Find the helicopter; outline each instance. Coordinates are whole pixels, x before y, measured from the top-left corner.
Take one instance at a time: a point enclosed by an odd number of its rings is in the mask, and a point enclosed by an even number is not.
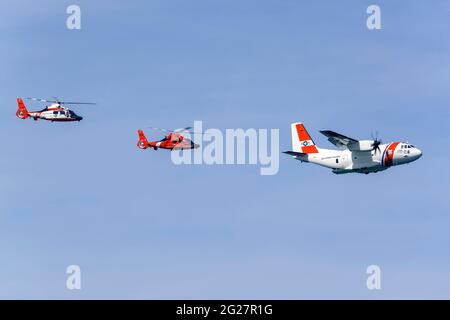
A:
[[[182,135],[184,132],[192,134],[195,132],[188,131],[193,127],[187,127],[173,130],[157,128],[151,127],[151,129],[158,130],[168,134],[162,139],[158,141],[148,141],[143,131],[138,129],[139,140],[136,146],[141,149],[146,149],[150,147],[156,151],[158,148],[171,150],[176,150],[195,149],[200,146],[191,140],[187,138]]]
[[[22,99],[23,98],[17,98],[18,108],[16,112],[16,116],[21,119],[27,119],[28,117],[32,118],[36,121],[39,119],[45,120],[53,122],[66,122],[81,121],[83,118],[67,107],[63,106],[68,104],[75,105],[73,104],[82,105],[80,104],[89,105],[93,105],[96,103],[88,102],[70,102],[60,101],[55,96],[55,100],[49,100],[38,98],[24,98],[26,99],[43,102],[52,103],[43,109],[39,111],[28,111]]]

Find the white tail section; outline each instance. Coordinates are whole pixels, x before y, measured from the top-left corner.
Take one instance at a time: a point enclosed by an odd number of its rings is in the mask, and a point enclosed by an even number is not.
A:
[[[292,150],[295,152],[310,154],[319,152],[314,142],[311,138],[303,124],[299,122],[291,124],[292,146]]]

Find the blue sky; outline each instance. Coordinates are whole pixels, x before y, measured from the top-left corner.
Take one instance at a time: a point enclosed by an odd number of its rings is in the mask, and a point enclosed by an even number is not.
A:
[[[75,1],[82,9],[82,29],[74,32],[65,28],[66,8],[73,1],[9,1],[1,1],[0,21],[0,103],[0,142],[3,150],[0,165],[0,298],[151,298],[265,298],[269,299],[350,298],[450,298],[449,215],[450,178],[448,142],[449,126],[450,45],[448,41],[450,5],[445,1],[379,1],[383,21],[381,31],[369,31],[366,27],[368,1],[150,1]],[[330,129],[358,139],[369,138],[371,132],[378,130],[383,141],[407,140],[420,148],[425,154],[419,161],[372,175],[335,175],[325,168],[300,163],[281,154],[279,174],[260,177],[258,166],[174,166],[168,152],[136,149],[137,129],[149,126],[179,127],[192,124],[194,120],[202,120],[205,128],[280,128],[280,149],[290,149],[290,122],[303,121],[319,147],[331,146],[317,130]],[[85,118],[81,123],[62,124],[19,120],[15,116],[17,96],[57,97],[98,102],[96,107],[79,106],[74,109]],[[82,270],[82,291],[70,291],[65,288],[67,265],[78,264]],[[366,268],[375,263],[382,269],[382,291],[369,291],[366,287]],[[148,138],[159,138],[158,133],[148,132]],[[28,103],[31,109],[42,106]]]

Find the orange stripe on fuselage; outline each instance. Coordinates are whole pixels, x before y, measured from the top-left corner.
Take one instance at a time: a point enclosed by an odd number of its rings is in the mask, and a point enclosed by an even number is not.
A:
[[[391,144],[390,144],[387,150],[386,151],[384,161],[384,165],[387,167],[389,167],[393,165],[394,155],[395,150],[397,146],[398,146],[400,142],[395,142]]]

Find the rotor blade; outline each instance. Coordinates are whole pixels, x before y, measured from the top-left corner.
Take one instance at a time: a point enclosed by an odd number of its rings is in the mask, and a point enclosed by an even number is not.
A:
[[[170,133],[175,131],[167,129],[166,129],[154,127],[148,127],[151,129],[160,131]]]
[[[49,100],[40,98],[28,97],[24,98],[27,99],[36,101],[53,103],[64,104],[83,104],[90,105],[94,105],[97,103],[89,102],[71,102],[55,100]],[[56,96],[55,99],[57,99]]]
[[[200,132],[186,131],[185,130],[186,133],[193,134],[208,135],[211,133]]]
[[[188,130],[192,128],[190,127],[188,127],[176,129],[172,130],[173,129],[168,129],[153,127],[148,127],[151,129],[160,131],[170,133],[178,133],[189,132]]]
[[[45,102],[56,103],[59,101],[52,100],[48,100],[40,98],[28,97],[24,98],[27,99],[31,100]]]
[[[172,132],[177,133],[178,133],[186,131],[192,129],[192,127],[186,127],[184,128],[176,129]]]
[[[85,105],[96,105],[96,103],[90,102],[70,102],[62,101],[58,101],[58,103],[63,104],[70,104]]]

